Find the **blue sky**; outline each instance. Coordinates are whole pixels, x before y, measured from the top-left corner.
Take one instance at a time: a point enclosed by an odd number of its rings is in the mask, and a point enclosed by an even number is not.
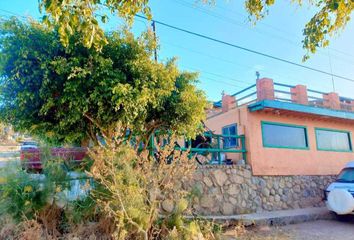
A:
[[[243,1],[236,0],[230,1],[217,0],[216,5],[204,5],[193,0],[151,0],[150,5],[152,9],[154,19],[182,28],[282,58],[300,63],[305,52],[302,48],[302,30],[306,23],[312,16],[316,9],[307,6],[299,7],[286,1],[278,1],[270,10],[270,15],[253,27],[247,20],[247,14],[243,8]],[[157,33],[160,43],[160,48],[158,52],[159,60],[164,60],[176,56],[181,69],[196,71],[200,72],[199,87],[206,91],[209,100],[220,100],[222,90],[231,94],[255,83],[255,71],[259,71],[262,77],[272,78],[277,82],[292,84],[305,84],[309,88],[327,92],[332,91],[332,81],[330,76],[325,75],[293,66],[193,36],[157,24]],[[329,48],[321,49],[307,61],[305,65],[350,78],[354,79],[354,22],[353,20],[339,36],[332,38]],[[12,15],[2,10],[10,11],[22,15],[40,16],[38,9],[38,0],[12,0],[10,1],[0,1],[0,15],[5,16]],[[343,96],[354,97],[354,83],[334,77],[336,92]],[[137,34],[151,24],[140,19],[135,22],[133,29]],[[121,21],[114,17],[106,28],[110,30],[119,28]]]

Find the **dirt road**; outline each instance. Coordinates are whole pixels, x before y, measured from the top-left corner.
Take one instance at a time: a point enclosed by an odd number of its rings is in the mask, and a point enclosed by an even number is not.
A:
[[[231,240],[354,240],[354,220],[350,220],[346,222],[342,222],[335,220],[317,220],[319,221],[308,222],[277,227],[273,227],[263,226],[246,228],[243,234],[236,237],[231,237],[233,231],[229,231],[228,237],[224,239]]]
[[[300,240],[354,240],[354,222],[353,220],[346,222],[341,222],[334,220],[320,220],[322,221],[308,222],[304,223],[285,226],[280,228],[285,232],[289,232],[293,236],[289,239]]]

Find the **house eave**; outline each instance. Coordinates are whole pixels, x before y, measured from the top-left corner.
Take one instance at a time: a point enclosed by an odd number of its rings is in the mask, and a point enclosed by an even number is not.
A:
[[[263,100],[250,104],[248,107],[249,111],[252,112],[260,111],[266,109],[274,109],[283,110],[302,113],[305,114],[316,115],[326,117],[330,117],[348,120],[354,120],[354,112],[345,111],[326,108],[317,107],[304,105],[293,103],[285,102],[274,100]]]

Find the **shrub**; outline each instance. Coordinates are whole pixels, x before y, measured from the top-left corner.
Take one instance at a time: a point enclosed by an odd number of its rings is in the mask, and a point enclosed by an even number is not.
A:
[[[27,218],[32,219],[35,215],[36,211],[41,210],[47,203],[47,199],[49,192],[43,190],[42,184],[40,183],[40,179],[33,178],[27,173],[18,167],[11,166],[11,169],[6,169],[3,173],[4,182],[7,182],[1,186],[0,204],[0,208],[1,214],[9,214],[17,221]]]
[[[154,159],[148,155],[147,151],[143,152],[138,155],[130,146],[122,145],[116,148],[98,148],[93,150],[90,155],[94,162],[91,172],[92,175],[105,191],[95,191],[94,194],[100,207],[115,224],[115,228],[113,233],[114,239],[199,239],[203,237],[206,239],[215,239],[212,225],[208,226],[200,227],[200,221],[194,220],[186,220],[183,215],[191,213],[189,208],[190,192],[188,189],[184,189],[184,182],[188,181],[192,176],[195,168],[195,164],[193,160],[189,159],[188,152],[173,151],[173,146],[166,146],[162,149],[158,150],[158,159]]]
[[[44,163],[43,174],[32,174],[25,171],[20,166],[10,165],[1,171],[0,175],[4,182],[1,186],[0,199],[0,215],[10,215],[16,223],[22,223],[33,220],[39,222],[48,231],[53,235],[57,236],[66,231],[70,231],[71,226],[75,226],[75,224],[80,224],[92,219],[97,211],[93,211],[96,204],[89,194],[80,198],[75,199],[76,197],[68,194],[73,186],[71,182],[72,175],[66,171],[63,160],[59,158],[53,158],[48,156]],[[89,179],[84,179],[80,182],[90,183]]]
[[[139,153],[130,146],[121,143],[116,145],[108,145],[91,149],[89,153],[92,163],[89,175],[95,180],[93,185],[90,180],[82,180],[92,187],[91,194],[72,199],[65,195],[72,186],[69,182],[71,175],[64,166],[62,159],[58,158],[48,157],[44,163],[43,175],[30,174],[18,167],[9,169],[3,175],[7,183],[3,185],[0,198],[1,214],[8,214],[19,224],[14,234],[21,238],[38,234],[45,239],[56,238],[66,239],[95,237],[101,239],[217,239],[215,233],[220,232],[215,224],[197,219],[186,219],[184,215],[193,215],[189,206],[194,196],[192,191],[184,184],[192,178],[196,163],[188,157],[188,152],[175,151],[172,145],[156,150],[155,157],[149,156],[147,149]]]

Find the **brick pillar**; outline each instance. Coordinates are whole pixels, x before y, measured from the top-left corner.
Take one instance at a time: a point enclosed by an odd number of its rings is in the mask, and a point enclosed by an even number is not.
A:
[[[234,96],[231,96],[226,94],[222,96],[222,112],[226,112],[230,110],[233,106],[236,106],[236,100]]]
[[[308,100],[307,87],[304,85],[296,85],[295,87],[290,89],[292,94],[291,97],[292,101],[299,104],[308,105]]]
[[[348,110],[350,111],[354,111],[354,100],[353,100],[349,102],[348,106]]]
[[[265,99],[274,100],[274,84],[272,79],[268,78],[261,78],[263,79],[258,79],[256,83],[257,93],[257,101],[260,101]]]
[[[340,103],[339,95],[337,93],[333,92],[326,94],[323,95],[324,102],[323,105],[328,108],[335,109],[339,110],[341,108]]]

